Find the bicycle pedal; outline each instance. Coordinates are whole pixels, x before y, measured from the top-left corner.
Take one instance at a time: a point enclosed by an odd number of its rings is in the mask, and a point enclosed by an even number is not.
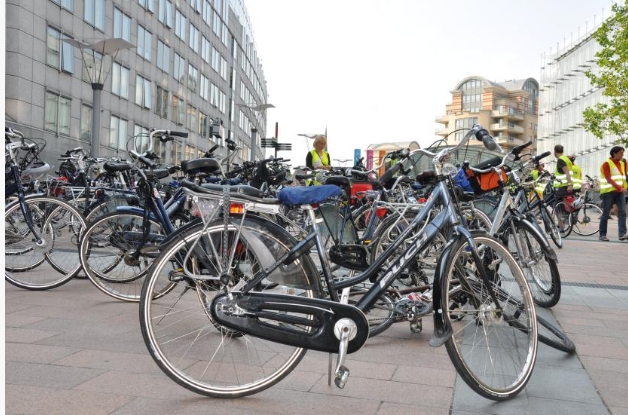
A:
[[[337,370],[334,382],[336,386],[340,389],[344,388],[347,382],[350,372],[348,368],[343,365],[341,365]]]
[[[422,323],[422,319],[419,318],[418,320],[410,322],[410,331],[417,334],[422,332],[423,328]]]

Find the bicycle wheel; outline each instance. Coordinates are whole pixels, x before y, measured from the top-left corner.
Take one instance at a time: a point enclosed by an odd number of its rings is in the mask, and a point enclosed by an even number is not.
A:
[[[211,224],[203,234],[202,224],[178,230],[175,237],[166,242],[150,270],[143,287],[140,308],[140,323],[144,340],[151,355],[162,371],[178,384],[196,393],[216,398],[235,398],[253,394],[268,388],[281,380],[293,370],[305,354],[305,349],[280,344],[232,331],[214,323],[210,311],[213,298],[226,290],[218,275],[228,275],[236,290],[259,271],[271,265],[295,245],[296,240],[276,225],[261,219],[247,218],[242,224],[241,233],[231,224],[226,231],[221,221]],[[307,255],[276,271],[252,290],[302,296],[311,298],[320,296],[316,267]],[[178,269],[195,240],[199,240],[190,261],[197,257],[202,266],[188,266],[194,273],[194,278],[187,276]],[[155,293],[173,281],[176,286],[166,295],[157,299]],[[233,252],[233,258],[223,274],[223,252]],[[309,329],[293,324],[286,323],[291,329],[303,331]]]
[[[151,263],[158,253],[160,243],[165,237],[161,225],[151,220],[146,240],[143,235],[143,215],[136,213],[123,213],[113,212],[100,217],[90,224],[86,230],[81,240],[80,251],[80,260],[84,271],[96,287],[106,294],[120,300],[135,302],[139,301],[144,277]]]
[[[555,216],[551,214],[548,210],[546,206],[539,206],[539,208],[544,225],[544,228],[546,232],[550,237],[555,245],[562,250],[563,243],[562,242],[562,237],[558,228]]]
[[[370,338],[378,335],[390,328],[397,318],[395,311],[395,301],[389,294],[383,294],[370,309],[365,311],[365,314],[369,324],[369,336]],[[353,286],[349,296],[349,304],[354,305],[357,303],[368,290],[371,286],[367,286],[359,288]]]
[[[491,230],[492,225],[492,221],[485,212],[477,208],[462,208],[461,215],[466,218],[468,225],[469,230],[478,230],[487,232]]]
[[[553,210],[553,214],[556,220],[557,227],[559,231],[561,238],[566,238],[571,234],[573,227],[570,218],[571,215],[567,206],[564,202],[559,202],[554,206]]]
[[[80,213],[72,206],[58,199],[43,197],[34,197],[26,200],[26,209],[32,218],[34,229],[40,236],[41,242],[37,243],[33,234],[27,224],[19,203],[8,207],[5,211],[5,279],[12,284],[24,289],[35,290],[44,290],[57,287],[69,281],[80,269],[80,264],[77,252],[77,247],[80,234],[85,228],[85,223]]]
[[[537,315],[538,329],[538,340],[543,343],[551,347],[569,354],[575,353],[576,349],[575,345],[567,336],[564,332],[543,318]]]
[[[537,327],[535,307],[525,276],[514,258],[503,244],[494,238],[482,233],[474,233],[473,238],[483,263],[478,265],[469,254],[467,241],[457,239],[448,255],[442,255],[438,269],[444,269],[446,278],[441,281],[444,313],[447,322],[452,328],[453,334],[445,343],[447,351],[458,373],[468,386],[483,397],[498,401],[512,398],[522,391],[529,380],[536,360],[537,346]],[[489,285],[477,274],[478,266],[483,267],[489,275]]]
[[[603,209],[592,203],[585,203],[578,211],[570,215],[570,221],[574,232],[582,236],[591,236],[599,232],[600,219],[603,213]]]
[[[526,277],[535,302],[542,307],[551,307],[557,304],[560,298],[561,292],[561,287],[560,274],[557,265],[556,260],[552,258],[553,254],[550,250],[545,247],[545,242],[542,236],[535,232],[531,226],[526,222],[520,222],[515,225],[517,234],[513,236],[512,232],[508,232],[508,246],[512,255],[516,258]]]

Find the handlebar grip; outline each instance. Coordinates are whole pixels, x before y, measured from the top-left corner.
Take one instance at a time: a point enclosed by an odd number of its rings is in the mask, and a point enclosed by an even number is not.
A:
[[[213,153],[214,151],[220,147],[220,145],[219,144],[215,144],[209,151],[208,149],[208,153]]]
[[[532,141],[530,141],[526,143],[521,145],[514,148],[513,148],[511,152],[516,156],[519,155],[520,152],[531,145],[532,145]]]
[[[186,132],[174,131],[168,130],[167,133],[170,136],[177,137],[186,138],[188,137],[188,133]]]
[[[235,141],[231,140],[233,139],[227,138],[226,137],[225,142],[227,142],[229,144],[236,144]]]
[[[542,159],[551,155],[551,152],[549,151],[547,151],[543,153],[534,157],[533,159],[535,163],[537,163]]]
[[[497,149],[498,147],[492,136],[490,135],[486,129],[480,129],[475,135],[476,139],[483,142],[484,146],[489,150],[493,151]]]

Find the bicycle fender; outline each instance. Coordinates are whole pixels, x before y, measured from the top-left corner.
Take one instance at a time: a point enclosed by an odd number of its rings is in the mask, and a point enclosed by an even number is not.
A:
[[[513,217],[513,220],[523,227],[527,228],[526,230],[539,236],[542,244],[542,248],[549,257],[550,258],[558,263],[558,259],[556,253],[551,246],[547,238],[544,233],[539,230],[537,226],[535,226],[527,219],[523,218],[519,218]]]
[[[144,209],[138,207],[130,206],[119,206],[121,207],[116,207],[116,212],[121,213],[132,213],[140,215],[144,215]],[[149,216],[150,220],[155,221],[157,221],[156,220],[155,216],[151,213]]]

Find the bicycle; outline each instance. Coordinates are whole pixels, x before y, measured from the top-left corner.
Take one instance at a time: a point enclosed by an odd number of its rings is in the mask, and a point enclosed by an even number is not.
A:
[[[430,342],[435,347],[444,344],[456,369],[466,383],[479,394],[493,400],[510,399],[521,391],[529,379],[536,359],[537,327],[534,303],[525,276],[508,249],[497,239],[482,233],[471,234],[461,223],[451,193],[451,180],[441,174],[441,165],[451,150],[445,149],[436,154],[422,149],[416,151],[434,158],[437,184],[430,200],[409,226],[367,270],[352,278],[334,282],[323,249],[323,241],[317,227],[300,243],[279,227],[247,211],[279,211],[281,201],[261,199],[231,192],[228,186],[220,192],[185,181],[181,183],[193,200],[205,207],[201,222],[192,223],[172,234],[163,244],[145,279],[140,302],[140,320],[144,341],[155,362],[172,380],[194,392],[212,397],[235,398],[257,393],[277,383],[294,369],[308,349],[338,354],[334,383],[341,388],[346,384],[350,371],[345,367],[346,354],[360,350],[369,336],[369,326],[365,315],[400,275],[406,263],[428,248],[437,234],[446,229],[450,237],[436,268],[433,296],[435,333]],[[311,204],[322,202],[328,194],[316,195],[297,189],[284,189],[278,197],[301,205],[313,224],[316,215]],[[408,236],[412,234],[437,204],[444,207],[420,232],[415,243],[403,252],[390,267],[380,270]],[[377,280],[355,306],[347,305],[350,288],[367,280],[377,274]],[[481,126],[475,125],[457,146],[463,146],[473,135],[489,147],[496,144]],[[487,350],[477,346],[473,357],[467,352],[480,344],[490,344],[495,364],[486,368]],[[321,277],[308,254],[312,246],[316,247],[323,270]],[[228,215],[232,201],[245,206],[241,215]],[[156,296],[169,284],[175,285],[165,296]],[[220,211],[223,218],[214,219]]]

